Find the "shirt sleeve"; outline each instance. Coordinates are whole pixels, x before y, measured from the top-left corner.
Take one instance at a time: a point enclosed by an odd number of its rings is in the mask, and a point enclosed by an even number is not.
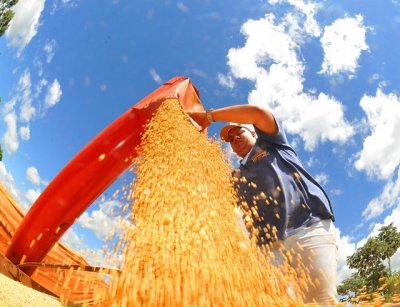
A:
[[[272,143],[276,145],[286,146],[290,146],[288,142],[287,138],[281,123],[275,117],[275,121],[277,125],[278,129],[277,133],[275,134],[268,134],[263,132],[255,126],[254,127],[259,141],[262,141]]]

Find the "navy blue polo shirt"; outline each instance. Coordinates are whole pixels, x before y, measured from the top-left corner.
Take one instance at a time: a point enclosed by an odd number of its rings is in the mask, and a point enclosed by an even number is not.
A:
[[[274,135],[265,134],[255,126],[257,138],[255,145],[240,163],[240,168],[234,171],[235,186],[237,191],[239,204],[253,221],[254,228],[258,233],[258,244],[268,243],[277,239],[282,240],[317,221],[324,219],[333,219],[333,211],[328,197],[324,190],[317,182],[304,168],[293,148],[289,145],[285,134],[279,122],[277,122],[278,132]]]

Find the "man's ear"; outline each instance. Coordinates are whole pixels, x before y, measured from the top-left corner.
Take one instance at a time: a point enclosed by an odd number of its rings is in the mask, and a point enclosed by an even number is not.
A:
[[[255,137],[256,137],[256,135],[255,131],[251,131],[252,136]]]

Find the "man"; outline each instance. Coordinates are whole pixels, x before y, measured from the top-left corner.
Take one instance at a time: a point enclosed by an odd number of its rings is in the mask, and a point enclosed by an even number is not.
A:
[[[239,105],[201,112],[192,112],[188,114],[205,130],[213,121],[235,122],[222,128],[220,135],[223,141],[229,142],[234,152],[242,158],[239,169],[234,172],[239,204],[244,211],[249,213],[246,220],[251,221],[252,235],[256,237],[257,243],[261,246],[268,246],[273,249],[277,246],[283,246],[284,250],[300,255],[303,263],[309,272],[312,282],[305,293],[304,303],[316,303],[327,306],[336,304],[336,270],[337,252],[336,235],[333,223],[333,213],[329,199],[324,190],[304,168],[293,148],[289,145],[281,124],[277,121],[271,112],[263,108],[251,105]],[[292,267],[298,268],[302,265],[296,261],[297,257],[293,257]],[[242,125],[249,124],[253,125],[254,130]]]

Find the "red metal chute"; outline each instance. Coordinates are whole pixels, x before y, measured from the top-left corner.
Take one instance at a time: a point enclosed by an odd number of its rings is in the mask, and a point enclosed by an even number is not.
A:
[[[139,145],[144,126],[150,119],[161,103],[167,98],[177,98],[185,110],[203,110],[197,91],[188,78],[182,77],[174,77],[126,112],[105,129],[83,148],[64,168],[52,181],[43,192],[26,215],[13,237],[10,245],[6,252],[6,257],[15,264],[23,262],[40,262],[46,255],[52,247],[94,200],[125,170],[131,165],[132,158],[137,155],[135,148]],[[34,272],[35,267],[23,267],[22,269],[29,277]]]

